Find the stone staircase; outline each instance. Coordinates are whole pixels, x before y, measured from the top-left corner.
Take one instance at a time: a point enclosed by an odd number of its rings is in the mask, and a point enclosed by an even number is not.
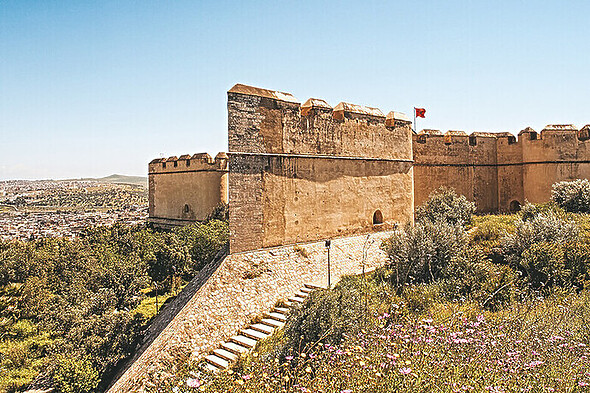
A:
[[[260,322],[251,324],[250,326],[240,331],[239,334],[232,337],[226,342],[222,343],[218,349],[213,350],[211,354],[207,355],[204,359],[203,367],[208,371],[215,372],[226,369],[242,355],[251,352],[259,341],[268,337],[277,329],[282,328],[285,324],[289,312],[291,308],[304,302],[309,294],[316,289],[326,288],[316,284],[305,284],[295,295],[289,298],[284,303],[287,307],[276,306],[272,311],[266,313]]]

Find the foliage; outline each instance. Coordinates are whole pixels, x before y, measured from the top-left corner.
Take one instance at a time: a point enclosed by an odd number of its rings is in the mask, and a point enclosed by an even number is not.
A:
[[[566,211],[580,213],[590,213],[590,181],[587,179],[578,179],[573,181],[564,181],[553,184],[552,189],[551,197],[554,202]]]
[[[319,290],[312,293],[309,301],[293,311],[287,320],[284,331],[286,339],[285,352],[306,348],[320,341],[327,343],[339,343],[345,333],[353,333],[359,331],[362,326],[364,316],[363,291],[363,284],[360,280],[344,279],[332,290]]]
[[[483,308],[494,310],[500,309],[514,301],[518,276],[510,267],[493,263],[482,253],[478,250],[470,250],[463,252],[451,260],[442,274],[441,292],[448,300],[463,300],[470,299],[477,302]]]
[[[521,260],[525,251],[529,249],[535,244],[546,242],[544,243],[564,244],[570,242],[575,242],[578,238],[579,230],[574,222],[552,211],[540,212],[533,206],[526,204],[522,210],[523,217],[517,220],[515,224],[515,232],[503,238],[502,247],[504,256],[507,262],[515,267],[522,268]]]
[[[199,268],[222,248],[227,239],[227,224],[214,220],[169,232],[158,232],[142,226],[132,227],[120,225],[89,228],[77,239],[49,238],[25,242],[17,241],[0,241],[0,350],[5,356],[0,357],[0,390],[13,391],[27,385],[40,371],[43,378],[58,378],[57,372],[65,371],[61,378],[75,389],[83,389],[85,385],[75,385],[72,375],[85,375],[92,370],[102,382],[111,374],[119,362],[133,352],[140,341],[146,323],[152,314],[135,311],[153,282],[158,283],[163,290],[171,286],[173,272],[189,281]],[[77,359],[80,363],[64,363],[63,370],[49,364],[60,364],[62,358]],[[200,258],[192,260],[191,254]]]
[[[313,292],[305,303],[290,314],[285,328],[257,346],[253,354],[239,360],[229,372],[209,376],[193,363],[174,364],[174,371],[163,369],[153,383],[159,391],[190,392],[198,386],[201,391],[280,391],[293,392],[326,391],[345,392],[434,391],[452,392],[463,391],[585,391],[590,389],[590,319],[589,263],[590,256],[590,220],[588,216],[566,212],[554,203],[539,205],[526,204],[519,214],[458,219],[451,208],[436,197],[422,209],[416,224],[397,231],[381,246],[388,254],[388,264],[366,277],[347,277],[333,289]],[[464,226],[470,221],[474,225],[467,233]]]
[[[209,214],[206,220],[206,221],[210,221],[215,220],[228,222],[229,218],[229,204],[228,204],[224,202],[220,202],[214,209],[211,214]]]
[[[89,359],[78,359],[66,357],[60,357],[56,370],[53,377],[58,392],[63,393],[88,393],[93,391],[97,388],[99,381],[98,373],[93,367]]]
[[[475,306],[439,300],[430,307],[417,313],[408,311],[402,298],[390,298],[389,312],[371,312],[369,325],[357,334],[347,334],[339,344],[323,343],[283,358],[271,348],[260,347],[230,370],[209,376],[199,371],[196,365],[188,363],[175,370],[162,370],[152,391],[192,392],[197,390],[207,392],[257,392],[261,391],[304,392],[318,391],[347,393],[360,391],[381,392],[403,391],[416,392],[438,391],[451,392],[573,391],[578,392],[586,391],[590,385],[590,378],[587,371],[590,366],[590,326],[587,319],[590,314],[590,292],[584,291],[578,294],[566,291],[553,293],[543,300],[532,299],[495,312],[489,312]]]
[[[451,189],[441,187],[430,195],[428,200],[421,206],[416,209],[415,218],[417,223],[423,223],[427,222],[436,223],[446,223],[452,226],[466,226],[471,222],[471,218],[474,213],[476,208],[474,203],[469,201],[464,195],[459,196]]]
[[[590,248],[588,244],[560,244],[549,242],[543,242],[534,244],[528,249],[523,254],[521,265],[526,272],[526,280],[533,288],[538,289],[555,286],[583,288],[584,283],[588,278],[588,269],[590,262]]]
[[[192,275],[203,267],[208,262],[214,258],[215,256],[229,240],[229,226],[227,222],[214,219],[204,224],[197,224],[178,228],[174,230],[174,236],[183,244],[188,248],[193,265],[187,267],[183,273]]]
[[[441,278],[442,273],[449,263],[463,248],[466,244],[465,229],[461,226],[452,226],[443,222],[437,223],[426,221],[413,226],[408,225],[402,230],[395,232],[382,246],[388,255],[388,262],[392,275],[392,279],[398,288],[406,284],[415,283],[429,283]]]

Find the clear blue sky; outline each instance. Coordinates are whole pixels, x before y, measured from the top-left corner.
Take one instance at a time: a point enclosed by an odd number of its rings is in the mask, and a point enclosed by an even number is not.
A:
[[[0,179],[102,176],[114,173],[146,175],[148,162],[155,157],[207,151],[213,155],[227,146],[226,91],[238,82],[292,93],[302,102],[311,97],[323,98],[333,105],[341,101],[379,107],[384,112],[395,110],[410,114],[414,106],[427,108],[426,120],[419,120],[418,128],[517,132],[528,125],[538,130],[548,123],[572,123],[580,127],[590,122],[590,1],[409,1],[401,2],[345,1],[147,1],[0,1]]]

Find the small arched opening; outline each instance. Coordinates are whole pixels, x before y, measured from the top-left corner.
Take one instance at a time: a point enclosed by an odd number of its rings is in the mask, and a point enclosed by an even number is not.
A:
[[[190,206],[187,204],[185,204],[183,208],[183,212],[184,214],[188,214],[190,211]]]
[[[383,215],[381,211],[380,210],[376,210],[373,215],[373,225],[383,224]]]
[[[519,201],[515,200],[514,200],[510,202],[509,209],[511,213],[515,213],[521,210],[521,205]]]

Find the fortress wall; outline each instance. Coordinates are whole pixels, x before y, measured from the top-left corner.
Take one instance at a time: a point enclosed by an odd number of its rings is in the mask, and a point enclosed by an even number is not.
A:
[[[171,157],[167,159],[156,159],[151,162],[148,169],[149,187],[149,222],[159,226],[166,227],[185,224],[205,219],[221,202],[228,203],[228,174],[227,161],[227,156],[223,153],[218,154],[214,160],[208,154],[202,153],[191,156]]]
[[[385,227],[412,220],[413,193],[411,132],[410,121],[399,113],[392,112],[385,117],[378,109],[343,103],[332,108],[322,100],[310,99],[302,107],[290,94],[237,85],[228,92],[228,111],[230,163],[230,249],[231,253],[382,229],[373,225],[373,216],[378,209],[383,216]]]
[[[517,209],[525,203],[523,184],[523,169],[522,160],[523,148],[522,135],[517,142],[515,138],[511,133],[504,136],[498,137],[496,142],[497,150],[497,159],[498,165],[497,169],[498,177],[497,189],[498,201],[498,210],[502,212],[509,212]]]
[[[588,163],[582,162],[587,159],[585,143],[578,140],[578,131],[575,127],[566,125],[548,125],[540,134],[536,140],[524,140],[523,155],[524,168],[523,173],[524,198],[532,203],[539,203],[548,201],[551,196],[551,186],[556,182],[584,177],[588,175]]]
[[[388,161],[356,160],[325,158],[291,157],[265,157],[265,166],[269,168],[264,173],[263,191],[274,198],[264,198],[263,208],[264,224],[263,247],[312,241],[318,239],[374,231],[373,218],[376,211],[380,211],[386,223],[411,221],[412,217],[411,210],[407,208],[412,202],[410,193],[406,192],[406,187],[412,183],[411,163],[404,163]]]
[[[497,159],[496,142],[495,137],[482,133],[475,133],[470,136],[462,132],[456,131],[449,131],[445,135],[435,130],[427,130],[413,136],[414,162],[414,201],[416,207],[424,203],[431,193],[442,186],[453,188],[458,193],[475,202],[480,212],[496,211],[498,204],[496,188],[498,178],[496,165]]]

